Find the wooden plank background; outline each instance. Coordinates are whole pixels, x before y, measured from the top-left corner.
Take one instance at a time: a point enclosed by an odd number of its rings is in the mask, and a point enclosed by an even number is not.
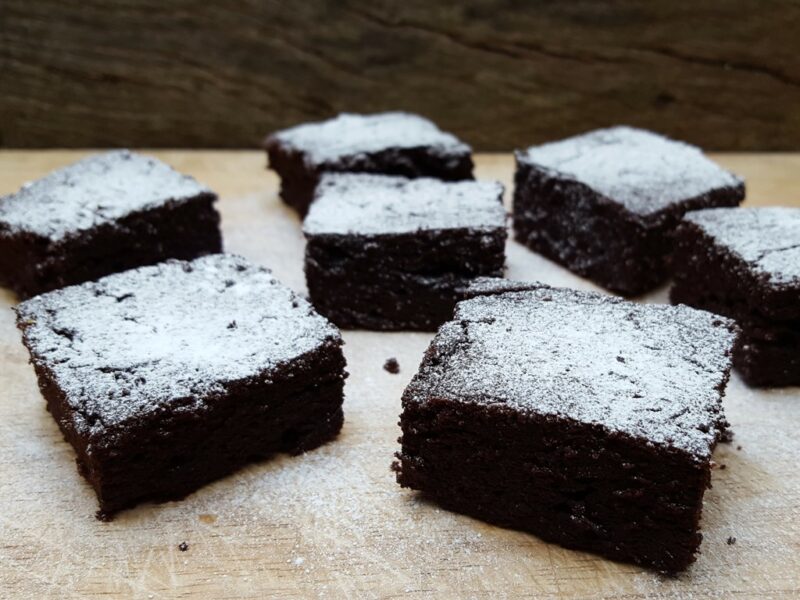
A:
[[[88,0],[76,3],[53,0],[2,0],[0,7],[0,147],[146,146],[151,147],[253,147],[266,131],[344,111],[412,110],[428,116],[482,150],[506,150],[618,122],[648,127],[716,150],[800,150],[800,3],[794,0],[573,1],[467,0],[456,2],[369,0],[308,0],[301,2],[237,0],[216,3],[199,0]]]

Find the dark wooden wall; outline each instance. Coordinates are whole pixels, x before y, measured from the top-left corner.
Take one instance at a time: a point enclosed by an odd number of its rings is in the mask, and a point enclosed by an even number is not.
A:
[[[341,111],[367,112],[398,108],[423,113],[482,150],[506,150],[608,124],[627,123],[652,128],[717,150],[800,150],[800,4],[795,0],[554,1],[484,0],[441,2],[434,0],[298,0],[291,2],[240,0],[214,2],[202,0],[0,0],[0,146],[12,147],[138,146],[143,147],[253,147],[266,132],[302,121],[325,118]]]

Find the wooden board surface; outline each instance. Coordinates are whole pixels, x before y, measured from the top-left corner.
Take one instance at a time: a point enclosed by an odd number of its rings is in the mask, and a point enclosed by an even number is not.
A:
[[[283,457],[248,467],[177,502],[145,506],[122,513],[110,524],[95,520],[95,495],[76,472],[73,453],[47,412],[13,323],[12,294],[2,291],[0,301],[0,598],[198,598],[553,598],[794,598],[800,595],[800,441],[800,393],[795,389],[766,392],[750,391],[734,376],[725,404],[737,438],[719,447],[714,459],[727,468],[716,470],[704,505],[702,553],[694,566],[679,578],[665,578],[641,569],[544,543],[527,534],[497,528],[441,510],[396,485],[389,466],[397,446],[399,398],[431,336],[427,334],[344,332],[350,375],[346,385],[345,425],[339,440],[298,458]],[[290,286],[303,291],[302,238],[296,216],[278,202],[276,176],[265,171],[261,153],[160,152],[155,154],[218,190],[226,248],[270,267]],[[800,155],[722,155],[719,161],[748,178],[748,203],[800,205]],[[15,191],[23,182],[79,158],[79,152],[1,152],[0,157],[0,194]],[[511,242],[508,276],[588,289],[594,287]],[[510,183],[513,165],[508,155],[478,156],[477,175]],[[381,365],[390,356],[399,358],[401,374],[386,374]],[[664,289],[646,299],[665,301]],[[188,551],[177,549],[185,540]]]
[[[517,0],[460,0],[456,3],[421,0],[309,0],[294,2],[174,0],[115,0],[72,2],[60,0],[3,0],[0,11],[0,147],[158,146],[251,148],[268,132],[300,122],[330,117],[341,111],[368,112],[391,109],[419,111],[481,150],[504,150],[621,122],[656,130],[716,150],[800,150],[800,4],[795,0],[669,0],[601,0],[569,2],[528,2]]]

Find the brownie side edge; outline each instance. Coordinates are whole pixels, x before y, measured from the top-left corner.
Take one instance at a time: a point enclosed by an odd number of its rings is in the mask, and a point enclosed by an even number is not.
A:
[[[342,411],[345,361],[341,348],[341,339],[328,341],[290,363],[247,379],[226,384],[226,391],[204,403],[201,410],[181,410],[183,404],[192,405],[195,399],[172,400],[162,413],[134,419],[107,429],[96,415],[87,414],[71,406],[46,363],[32,352],[31,358],[42,394],[65,439],[74,448],[79,472],[95,490],[99,504],[98,518],[109,520],[115,513],[145,501],[159,502],[179,499],[212,481],[235,471],[245,465],[279,452],[298,454],[315,448],[337,437],[343,423]],[[25,333],[28,323],[18,318],[24,344],[28,346]]]
[[[321,174],[305,164],[303,153],[286,146],[274,137],[268,137],[264,144],[268,160],[268,168],[274,170],[280,178],[280,186],[279,195],[283,202],[296,210],[302,217],[306,215],[313,198]]]
[[[24,265],[11,284],[12,289],[23,299],[56,289],[97,279],[110,274],[171,259],[193,259],[206,254],[222,252],[222,240],[219,226],[220,216],[214,206],[216,195],[208,193],[180,202],[173,201],[161,206],[129,215],[112,224],[105,224],[56,242],[34,244],[26,237],[20,246],[26,248],[26,255],[31,261]]]
[[[418,490],[446,508],[502,526],[523,530],[566,547],[591,551],[616,560],[635,563],[666,572],[684,571],[694,560],[702,539],[699,527],[704,493],[710,482],[711,467],[709,461],[698,461],[686,452],[656,447],[622,434],[607,432],[602,427],[537,416],[524,416],[503,407],[482,407],[430,397],[426,403],[405,403],[401,417],[402,445],[395,468],[399,485]]]
[[[456,230],[421,232],[381,236],[334,235],[309,235],[306,246],[305,269],[310,298],[316,309],[340,327],[376,330],[408,330],[431,331],[450,318],[454,307],[468,281],[477,276],[502,276],[505,262],[505,228],[489,231]]]
[[[37,235],[26,233],[14,233],[0,230],[0,285],[9,288],[19,297],[23,299],[33,294],[26,293],[26,290],[37,290],[38,286],[35,281],[36,275],[35,265],[43,261],[48,247],[48,240]]]
[[[694,223],[684,221],[675,232],[676,242],[674,283],[670,291],[670,301],[674,304],[684,304],[734,318],[742,331],[734,350],[734,365],[744,381],[751,387],[772,387],[800,385],[800,320],[794,291],[779,286],[772,288],[763,276],[755,274],[741,257],[719,244]]]
[[[513,201],[514,231],[517,240],[531,249],[612,291],[628,297],[640,295],[662,284],[669,276],[672,239],[670,234],[686,211],[700,208],[738,205],[744,197],[744,183],[735,187],[714,189],[703,195],[683,200],[647,217],[636,215],[581,183],[518,160]]]
[[[306,215],[314,197],[315,191],[323,172],[352,172],[402,176],[410,178],[431,177],[446,181],[473,180],[473,164],[470,152],[452,153],[442,156],[427,147],[390,148],[380,151],[342,157],[338,160],[317,165],[308,165],[303,153],[290,147],[271,135],[264,143],[268,158],[268,167],[276,171],[281,180],[279,195],[284,202],[295,209],[301,217]]]
[[[699,282],[719,296],[735,301],[744,307],[731,317],[741,318],[745,310],[760,317],[782,321],[800,320],[800,297],[797,290],[790,287],[770,284],[765,274],[755,274],[750,266],[738,255],[721,245],[698,225],[689,221],[683,221],[674,232],[675,256],[673,266],[673,277],[678,285],[686,287],[691,282],[695,285]]]

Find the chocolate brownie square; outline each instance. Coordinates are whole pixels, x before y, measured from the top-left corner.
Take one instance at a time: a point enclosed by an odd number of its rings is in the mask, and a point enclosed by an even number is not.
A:
[[[218,196],[192,178],[179,173],[160,161],[123,150],[92,156],[28,184],[15,194],[0,198],[0,284],[10,287],[22,298],[70,285],[92,280],[116,272],[173,258],[187,259],[221,251],[220,218],[213,205]]]
[[[736,319],[742,331],[734,352],[734,364],[746,382],[753,386],[777,386],[800,385],[800,209],[781,207],[729,208],[709,209],[687,213],[675,234],[674,283],[670,296],[673,303],[681,303],[712,311]]]
[[[301,453],[334,438],[342,426],[344,363],[339,332],[304,300],[274,279],[270,272],[236,256],[217,254],[187,262],[174,260],[129,271],[35,297],[17,306],[18,321],[49,410],[76,453],[79,471],[93,487],[100,502],[100,518],[109,518],[118,511],[147,500],[162,501],[181,498],[199,487],[246,464],[278,452]]]
[[[453,320],[441,326],[403,397],[401,450],[395,467],[400,485],[418,490],[444,507],[500,525],[532,532],[545,540],[669,572],[681,571],[692,562],[701,540],[699,525],[704,493],[710,482],[712,450],[727,433],[721,400],[729,377],[735,326],[729,319],[683,306],[633,304],[610,296],[515,282],[515,292],[503,281],[497,287],[483,280],[467,292],[475,297],[458,303]]]
[[[709,207],[738,205],[744,197],[744,182],[706,158],[698,148],[645,131],[626,127],[613,127],[517,152],[513,216],[516,240],[533,250],[612,291],[627,296],[635,296],[651,290],[666,281],[671,243],[670,233],[687,210]]]
[[[341,327],[380,330],[432,330],[449,318],[466,282],[479,275],[502,275],[504,267],[505,226],[506,216],[502,203],[503,186],[496,182],[447,182],[426,178],[411,179],[367,174],[328,174],[323,177],[303,228],[306,239],[305,272],[311,300],[317,310]]]
[[[281,178],[281,198],[302,215],[306,214],[321,175],[326,172],[362,172],[413,177],[431,177],[449,181],[472,179],[471,148],[449,133],[442,132],[433,122],[417,115],[401,112],[388,112],[370,115],[343,114],[327,121],[304,124],[277,132],[267,137],[264,143],[269,158],[269,167],[275,170]]]

